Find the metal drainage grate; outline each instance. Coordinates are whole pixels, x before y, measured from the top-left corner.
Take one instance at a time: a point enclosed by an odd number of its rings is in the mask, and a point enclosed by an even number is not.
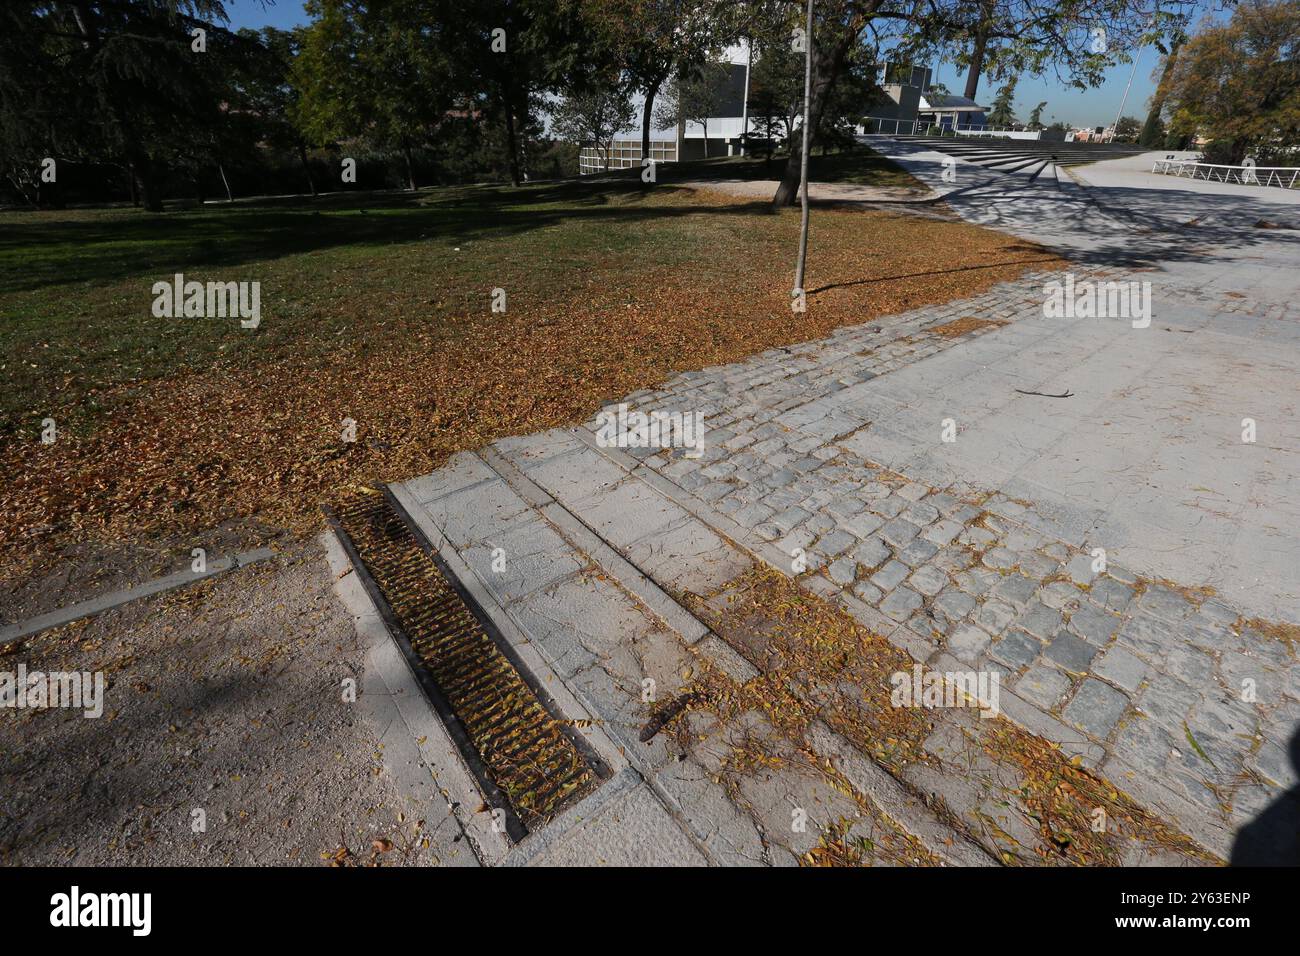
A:
[[[609,772],[581,738],[549,712],[544,692],[531,681],[490,621],[395,502],[379,492],[340,506],[328,514],[359,574],[411,662],[433,706],[457,742],[490,803],[506,812],[506,830],[515,841],[591,791]]]

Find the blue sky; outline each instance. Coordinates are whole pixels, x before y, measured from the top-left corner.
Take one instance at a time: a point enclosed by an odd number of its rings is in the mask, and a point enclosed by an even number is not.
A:
[[[1016,90],[1016,112],[1019,119],[1027,120],[1031,110],[1038,102],[1047,101],[1042,120],[1048,123],[1058,120],[1078,126],[1106,126],[1114,121],[1132,69],[1132,64],[1121,64],[1109,71],[1102,86],[1088,91],[1078,91],[1061,84],[1053,77],[1022,77]],[[226,0],[225,4],[233,28],[273,26],[285,29],[308,22],[301,0],[239,0]],[[1125,114],[1144,120],[1148,101],[1154,89],[1152,74],[1158,64],[1158,51],[1149,48],[1142,51],[1124,109]],[[935,70],[935,81],[944,83],[950,92],[961,93],[965,86],[965,73],[947,63]],[[982,77],[978,99],[981,104],[989,105],[996,91],[995,84]]]

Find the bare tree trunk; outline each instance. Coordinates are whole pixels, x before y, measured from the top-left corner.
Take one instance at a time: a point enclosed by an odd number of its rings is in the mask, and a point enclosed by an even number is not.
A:
[[[657,95],[665,79],[661,77],[648,84],[645,93],[642,118],[641,157],[643,161],[650,156],[650,137],[653,107]]]
[[[308,181],[311,193],[313,198],[317,198],[318,194],[307,157],[304,143],[299,142],[298,147],[299,157]]]
[[[403,152],[408,181],[408,187],[410,191],[416,191],[417,187],[414,172],[411,150],[409,144],[403,143]]]
[[[505,119],[507,139],[507,147],[509,154],[509,167],[512,183],[516,186],[521,185],[521,179],[518,160],[518,151],[513,104],[507,103],[505,113]]]
[[[139,207],[140,201],[137,186],[135,171],[133,165],[128,160],[126,167],[130,200],[133,207]]]
[[[812,91],[808,111],[810,115],[809,139],[810,149],[831,91],[855,37],[855,30],[842,30],[829,50],[819,45],[812,45]],[[777,207],[793,205],[797,196],[801,175],[803,145],[792,135],[787,138],[791,143],[790,154],[772,202]]]
[[[233,195],[222,163],[218,162],[218,167],[226,194],[228,202],[233,203]]]
[[[973,101],[975,100],[980,78],[983,68],[987,46],[989,40],[990,20],[992,12],[992,3],[985,3],[982,8],[981,21],[977,27],[974,38],[974,45],[964,93],[965,97]]]

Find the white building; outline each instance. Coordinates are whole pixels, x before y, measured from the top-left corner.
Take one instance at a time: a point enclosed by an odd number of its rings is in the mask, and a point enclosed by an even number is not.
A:
[[[687,122],[670,127],[660,127],[652,114],[650,138],[650,158],[658,162],[678,162],[713,157],[736,154],[740,151],[741,137],[746,131],[750,56],[748,44],[743,42],[725,51],[721,59],[730,67],[719,115],[708,118],[707,123]],[[609,159],[609,169],[641,166],[642,120],[645,96],[639,92],[631,99],[636,119],[633,125],[615,133]],[[585,145],[579,152],[580,173],[591,173],[604,171],[604,159],[593,145]],[[656,104],[667,94],[662,89]]]

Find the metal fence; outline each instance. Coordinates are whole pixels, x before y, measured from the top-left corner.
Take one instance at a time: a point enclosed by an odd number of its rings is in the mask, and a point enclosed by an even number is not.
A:
[[[859,128],[865,133],[896,135],[955,136],[981,136],[1026,139],[1039,139],[1041,135],[1040,131],[1018,130],[1005,126],[998,126],[959,124],[955,125],[948,123],[942,124],[886,118],[866,117],[867,123]]]
[[[1157,160],[1153,166],[1152,172],[1180,177],[1225,182],[1233,182],[1245,185],[1258,185],[1285,188],[1296,188],[1300,181],[1300,168],[1288,167],[1262,167],[1250,165],[1236,166],[1204,163],[1187,160]]]

